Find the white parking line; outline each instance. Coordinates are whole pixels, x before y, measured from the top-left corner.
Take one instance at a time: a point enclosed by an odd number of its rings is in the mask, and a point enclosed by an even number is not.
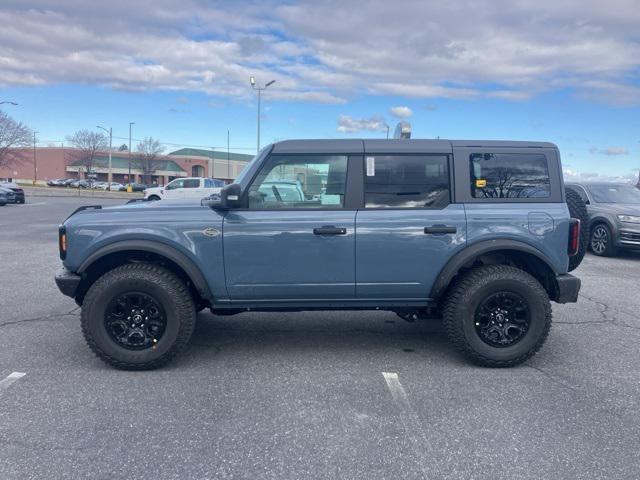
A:
[[[8,387],[13,383],[26,375],[26,373],[20,372],[12,372],[9,376],[2,380],[0,380],[0,392]]]
[[[22,205],[23,207],[27,206],[31,206],[46,205],[46,202],[37,202],[33,203],[26,203]]]
[[[388,388],[394,400],[400,411],[400,417],[407,435],[408,436],[416,456],[417,462],[425,478],[429,478],[434,476],[433,467],[430,471],[428,462],[430,458],[432,466],[438,465],[436,459],[430,457],[427,451],[428,443],[427,439],[421,426],[419,418],[410,403],[407,395],[402,385],[399,380],[398,374],[394,372],[382,372]],[[441,478],[441,472],[436,472],[435,478]]]

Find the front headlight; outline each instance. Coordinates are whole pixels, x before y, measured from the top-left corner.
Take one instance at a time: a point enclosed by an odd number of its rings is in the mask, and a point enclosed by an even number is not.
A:
[[[640,223],[640,216],[626,215],[617,215],[617,217],[621,222],[630,223]]]

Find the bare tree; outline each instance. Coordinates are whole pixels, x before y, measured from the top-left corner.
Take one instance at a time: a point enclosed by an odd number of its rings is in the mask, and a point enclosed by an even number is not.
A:
[[[138,169],[142,171],[144,184],[150,184],[151,177],[161,166],[164,160],[163,156],[164,148],[159,141],[151,137],[145,137],[144,141],[139,142],[137,146],[132,160],[133,165]]]
[[[24,159],[26,152],[20,149],[31,146],[32,136],[32,131],[24,124],[15,120],[0,110],[0,168],[7,167],[16,163],[21,163]]]
[[[76,165],[83,168],[85,173],[89,174],[93,173],[96,163],[97,155],[108,150],[108,141],[106,136],[100,132],[95,132],[84,129],[76,132],[71,136],[67,137],[67,141],[75,148],[66,151],[70,161]]]

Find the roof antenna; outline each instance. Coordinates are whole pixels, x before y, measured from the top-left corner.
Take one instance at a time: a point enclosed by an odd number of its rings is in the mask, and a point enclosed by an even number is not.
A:
[[[400,121],[397,125],[394,132],[394,139],[411,139],[411,124],[405,121]]]

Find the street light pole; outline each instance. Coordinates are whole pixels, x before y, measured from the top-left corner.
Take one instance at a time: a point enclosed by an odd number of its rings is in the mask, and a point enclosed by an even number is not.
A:
[[[109,148],[108,171],[108,185],[107,190],[111,191],[112,173],[112,130],[111,126],[108,130],[106,128],[99,126],[96,127],[105,131],[105,132],[109,134]]]
[[[33,183],[34,187],[36,185],[37,175],[37,164],[36,143],[36,134],[40,132],[33,131],[33,154],[34,164],[33,179]]]
[[[11,101],[0,101],[0,105],[5,104],[9,104],[14,106],[18,106],[18,103]]]
[[[134,123],[136,122],[130,122],[129,125],[129,137],[128,158],[128,181],[130,185],[131,183],[131,145],[132,129],[132,125],[136,124]]]
[[[261,125],[260,127],[261,105],[261,92],[266,89],[271,85],[275,83],[275,79],[268,82],[261,88],[256,82],[255,77],[251,76],[250,79],[250,83],[253,89],[258,91],[258,101],[257,124],[257,153],[260,149],[260,131]]]

